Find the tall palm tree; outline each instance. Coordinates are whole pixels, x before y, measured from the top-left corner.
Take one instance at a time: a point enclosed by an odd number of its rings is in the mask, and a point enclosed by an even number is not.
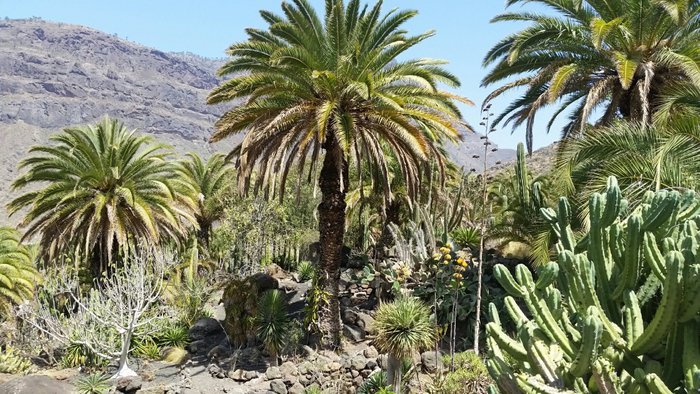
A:
[[[54,145],[32,147],[31,156],[21,162],[19,167],[27,172],[14,181],[12,189],[17,190],[30,186],[34,189],[14,199],[8,206],[11,215],[27,208],[22,224],[27,227],[22,239],[29,239],[38,234],[41,257],[48,258],[59,257],[63,254],[77,252],[89,257],[93,278],[106,271],[115,253],[132,241],[154,244],[164,240],[178,240],[185,234],[189,223],[195,223],[190,213],[194,203],[185,194],[178,191],[172,181],[176,174],[174,166],[167,161],[170,152],[162,145],[153,142],[151,137],[136,135],[117,120],[106,118],[99,123],[68,128],[50,138]]]
[[[302,170],[309,163],[309,180],[316,173],[322,197],[319,210],[321,289],[328,295],[320,313],[322,347],[331,348],[339,346],[341,329],[338,296],[339,271],[345,228],[345,199],[349,181],[348,172],[351,161],[367,162],[379,171],[381,181],[388,183],[386,148],[397,157],[409,197],[417,194],[421,164],[431,157],[445,167],[437,151],[441,140],[457,140],[461,115],[455,103],[459,98],[438,88],[439,82],[458,87],[458,79],[442,68],[444,62],[431,59],[399,60],[400,55],[431,36],[433,31],[411,37],[400,27],[417,12],[392,10],[382,16],[380,0],[373,7],[361,6],[360,0],[327,0],[324,17],[319,17],[306,0],[282,2],[283,16],[262,10],[261,15],[269,25],[267,30],[247,29],[248,40],[232,45],[227,52],[232,57],[218,72],[232,77],[210,93],[209,100],[212,104],[237,100],[243,101],[219,119],[212,140],[217,141],[239,132],[246,132],[243,142],[234,150],[239,168],[238,183],[240,190],[248,191],[253,172],[257,171],[254,189],[279,187],[282,196],[289,171],[296,162]],[[390,193],[389,187],[383,187],[383,193]]]
[[[36,271],[31,256],[32,255],[28,247],[19,242],[19,233],[12,228],[4,227],[0,227],[0,316],[9,311],[13,304],[19,304],[24,300],[32,297],[36,283],[40,282],[41,278],[40,274]]]
[[[642,0],[601,1],[597,0],[507,0],[506,5],[538,3],[554,10],[556,15],[532,13],[524,11],[504,13],[494,18],[493,22],[508,21],[528,22],[529,26],[505,38],[492,47],[484,59],[484,66],[493,66],[482,82],[483,86],[500,85],[490,95],[487,101],[513,89],[524,88],[526,92],[513,102],[495,119],[495,123],[512,123],[514,127],[525,123],[528,147],[531,152],[534,118],[540,109],[556,102],[560,103],[548,125],[548,131],[557,117],[569,109],[570,113],[569,121],[562,131],[564,137],[580,132],[595,112],[602,114],[596,123],[606,125],[620,117],[648,124],[659,103],[659,97],[668,89],[689,83],[700,87],[700,1]]]
[[[193,197],[196,201],[196,208],[194,214],[198,227],[197,237],[200,244],[207,248],[210,239],[212,226],[215,222],[223,217],[224,213],[225,198],[228,192],[232,190],[235,170],[225,156],[219,153],[212,155],[206,162],[197,154],[189,153],[186,160],[181,161],[178,166],[178,171],[180,175],[180,181],[185,183],[184,187],[192,189]]]

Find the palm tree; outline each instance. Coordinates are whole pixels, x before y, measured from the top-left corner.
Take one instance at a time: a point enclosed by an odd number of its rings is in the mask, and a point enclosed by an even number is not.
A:
[[[51,258],[75,252],[89,256],[92,276],[96,277],[106,271],[115,253],[129,244],[134,247],[139,241],[148,244],[180,239],[187,233],[187,224],[195,222],[189,212],[194,204],[185,193],[176,190],[174,166],[168,162],[169,151],[163,145],[154,143],[149,136],[137,136],[119,121],[106,118],[99,123],[68,128],[50,138],[54,145],[33,147],[30,151],[31,156],[20,163],[20,168],[28,171],[13,182],[14,191],[30,186],[34,189],[14,199],[8,206],[11,215],[27,207],[22,224],[28,226],[22,239],[29,239],[39,234],[40,257]]]
[[[340,312],[338,298],[338,284],[345,226],[345,199],[348,188],[350,162],[370,163],[388,183],[386,150],[390,149],[398,160],[408,196],[415,197],[418,187],[421,165],[432,157],[442,169],[445,165],[438,153],[438,146],[443,139],[456,140],[459,136],[457,129],[461,116],[454,100],[464,100],[439,89],[438,83],[458,86],[457,78],[440,67],[444,62],[431,59],[400,60],[396,57],[433,35],[432,31],[411,37],[400,27],[417,12],[393,10],[382,16],[380,1],[372,7],[362,7],[359,0],[327,0],[324,18],[319,17],[306,0],[295,0],[291,3],[282,2],[283,16],[266,11],[260,13],[269,26],[267,30],[247,29],[248,40],[232,45],[227,52],[232,58],[219,70],[220,74],[233,76],[210,93],[210,104],[239,100],[243,102],[219,118],[213,142],[245,130],[245,138],[233,152],[237,157],[239,190],[249,190],[253,171],[257,172],[254,188],[268,190],[278,187],[282,198],[289,170],[296,162],[301,169],[309,162],[308,180],[317,175],[322,198],[319,206],[320,264],[319,286],[328,296],[321,308],[320,318],[323,348],[334,348],[340,345]],[[391,193],[386,186],[382,192]]]
[[[225,199],[228,193],[233,187],[233,181],[235,172],[233,167],[223,154],[218,153],[211,156],[206,162],[197,154],[187,153],[188,160],[184,160],[179,163],[178,170],[181,176],[180,181],[185,182],[184,186],[192,189],[193,196],[197,203],[194,215],[198,225],[197,237],[200,244],[206,248],[208,246],[211,234],[212,225],[224,216]]]
[[[404,359],[410,357],[416,351],[430,347],[435,343],[436,327],[430,320],[431,310],[418,299],[413,297],[400,297],[393,302],[382,304],[378,309],[375,316],[375,324],[377,335],[374,342],[380,352],[388,354],[388,382],[392,384],[395,393],[401,393],[401,366]]]
[[[545,106],[560,102],[548,125],[548,131],[557,117],[567,110],[571,110],[569,121],[562,132],[564,137],[580,132],[588,122],[593,113],[598,112],[602,115],[595,123],[605,125],[620,117],[648,124],[659,103],[659,98],[665,91],[689,83],[700,87],[700,1],[642,0],[601,1],[595,0],[507,0],[507,6],[522,3],[540,3],[555,11],[556,15],[521,12],[510,12],[499,15],[493,21],[524,21],[530,23],[528,27],[505,38],[492,47],[484,59],[484,66],[493,66],[482,82],[483,87],[500,84],[490,95],[486,101],[513,89],[524,87],[526,92],[511,104],[495,119],[495,123],[513,123],[514,128],[526,123],[528,150],[532,151],[532,133],[536,113]]]
[[[41,278],[40,274],[35,269],[31,256],[32,254],[28,247],[19,242],[19,233],[12,228],[4,227],[0,227],[0,315],[8,312],[11,308],[13,304],[20,304],[23,300],[32,298],[36,283],[40,282]]]
[[[609,176],[615,175],[631,207],[637,206],[646,191],[667,188],[681,189],[685,188],[696,189],[700,186],[700,163],[697,158],[700,157],[700,116],[695,115],[677,116],[666,122],[656,122],[650,126],[620,121],[606,128],[590,128],[579,138],[562,142],[556,164],[555,171],[561,182],[568,186],[570,193],[577,196],[582,219],[587,216],[587,207],[585,203],[592,193],[604,190]]]

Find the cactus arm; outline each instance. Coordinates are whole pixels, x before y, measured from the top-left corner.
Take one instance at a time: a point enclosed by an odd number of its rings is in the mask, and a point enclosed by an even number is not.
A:
[[[530,358],[537,367],[540,374],[548,384],[559,387],[563,385],[561,379],[557,372],[557,367],[552,359],[548,349],[543,340],[533,337],[527,350]]]
[[[634,291],[629,290],[624,293],[624,299],[625,307],[624,305],[625,325],[625,338],[628,348],[632,346],[643,332],[644,329],[642,316],[638,301]]]
[[[684,298],[680,308],[681,312],[679,318],[679,322],[686,322],[694,318],[697,320],[700,313],[700,264],[693,264],[686,267],[684,274]]]
[[[649,390],[653,394],[674,394],[666,385],[656,373],[650,373],[645,376],[644,382]]]
[[[540,268],[538,272],[539,276],[535,286],[538,290],[543,290],[551,284],[557,279],[559,272],[559,265],[554,262],[550,262]]]
[[[518,328],[529,320],[518,305],[515,299],[511,296],[506,296],[504,300],[504,304],[508,313],[515,324]]]
[[[599,346],[602,333],[602,325],[600,321],[595,315],[594,313],[590,313],[584,321],[582,338],[581,343],[574,359],[568,371],[574,376],[578,378],[582,377],[588,372],[593,361],[596,359],[598,347]]]
[[[601,219],[601,227],[608,227],[616,220],[620,213],[622,199],[620,189],[618,185],[617,180],[614,176],[608,177],[606,192],[605,208],[604,208]]]
[[[675,323],[671,330],[666,341],[664,357],[664,364],[660,372],[652,371],[660,374],[664,382],[672,387],[676,387],[680,385],[683,378],[683,364],[682,364],[684,349],[684,329],[682,324]]]
[[[651,232],[644,232],[644,254],[645,260],[659,280],[663,282],[665,280],[666,270],[665,264],[663,256],[656,243],[656,237]]]
[[[569,357],[573,356],[574,352],[570,342],[564,331],[558,324],[545,301],[540,299],[534,291],[525,291],[524,298],[529,310],[533,315],[538,324],[549,338],[559,344],[560,346]],[[534,290],[534,283],[531,275],[529,271],[523,264],[516,266],[516,275],[522,288],[527,289]]]
[[[700,391],[700,322],[696,321],[691,321],[683,324],[683,349],[682,362],[686,388],[688,392],[692,392],[696,390]]]
[[[526,291],[523,287],[518,284],[505,266],[501,264],[497,264],[493,269],[494,276],[501,286],[505,289],[507,293],[515,297],[521,298],[525,296]]]
[[[641,336],[634,343],[631,348],[632,353],[638,355],[653,351],[660,343],[675,322],[682,293],[682,283],[683,255],[679,252],[673,251],[665,256],[666,264],[668,270],[664,284],[664,292],[661,301],[651,322],[645,329]]]
[[[519,361],[525,362],[529,361],[527,352],[521,343],[513,339],[504,332],[496,323],[491,322],[486,325],[487,333],[498,345],[501,348],[513,358]]]
[[[618,299],[621,297],[624,290],[630,288],[634,288],[637,282],[640,268],[640,257],[642,230],[642,218],[638,215],[632,215],[627,222],[627,231],[625,261],[622,274],[620,278],[617,286],[613,293],[613,298]]]

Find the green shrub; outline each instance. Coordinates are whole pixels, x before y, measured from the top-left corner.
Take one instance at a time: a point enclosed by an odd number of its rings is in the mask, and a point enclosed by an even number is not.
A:
[[[13,347],[7,346],[1,354],[0,352],[0,373],[17,374],[23,374],[28,372],[32,367],[31,361],[19,355]]]
[[[377,394],[382,388],[386,388],[388,386],[387,379],[387,375],[385,371],[378,371],[368,376],[361,385],[357,388],[356,394]]]
[[[90,369],[104,366],[109,362],[96,354],[84,345],[76,343],[72,343],[68,347],[64,349],[63,355],[60,361],[61,366],[65,368],[74,368],[81,367]]]
[[[450,233],[450,237],[455,243],[459,245],[463,248],[470,248],[476,251],[479,246],[481,234],[478,228],[472,227],[461,227],[454,230]]]
[[[95,373],[84,376],[77,380],[75,385],[77,389],[79,394],[104,394],[108,392],[110,388],[109,378],[107,375],[99,373]]]
[[[189,335],[188,330],[185,326],[181,325],[169,325],[162,330],[153,335],[155,342],[161,347],[184,347],[188,344],[189,340]]]
[[[472,351],[468,351],[455,354],[455,370],[452,372],[448,371],[441,376],[436,377],[434,384],[430,391],[437,394],[483,394],[487,393],[488,386],[492,383],[485,365],[481,358]],[[443,356],[443,362],[446,366],[452,362],[450,356]]]
[[[134,356],[151,360],[161,360],[161,349],[152,337],[146,337],[141,339],[136,340],[136,345],[132,353]]]
[[[304,282],[308,281],[312,279],[315,273],[315,269],[312,263],[308,261],[301,261],[297,267],[297,271],[299,278],[299,282]]]
[[[187,327],[191,326],[198,320],[205,317],[212,317],[212,312],[206,309],[206,305],[211,299],[213,293],[212,288],[207,282],[206,278],[195,276],[189,280],[185,280],[174,283],[167,288],[166,295],[168,302],[176,309],[178,316],[178,321],[183,325]]]

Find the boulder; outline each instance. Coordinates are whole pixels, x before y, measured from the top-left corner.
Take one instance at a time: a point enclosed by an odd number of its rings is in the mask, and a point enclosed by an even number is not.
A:
[[[428,351],[421,353],[421,362],[422,368],[425,373],[432,373],[437,372],[438,368],[442,366],[442,356],[440,352],[436,353],[433,349],[432,351]]]
[[[30,375],[13,379],[2,384],[0,384],[0,393],[7,394],[69,394],[74,392],[73,388],[70,384],[56,380],[47,376],[39,375]]]
[[[343,332],[344,336],[356,343],[364,340],[365,336],[364,331],[357,326],[354,325],[344,324],[343,328]]]
[[[273,366],[268,368],[265,374],[265,375],[268,380],[273,380],[282,379],[283,376],[281,371],[279,367],[278,367]]]
[[[121,393],[130,394],[134,394],[142,388],[143,383],[140,377],[136,376],[134,377],[124,377],[117,379],[116,386],[116,391]]]
[[[364,331],[368,335],[372,335],[376,334],[375,324],[375,320],[372,316],[367,313],[361,311],[356,313],[356,325]]]
[[[270,382],[270,390],[278,394],[286,394],[289,392],[288,391],[285,384],[284,383],[281,379],[275,379]]]
[[[359,370],[365,369],[365,368],[367,364],[367,359],[365,359],[362,355],[358,355],[354,357],[353,357],[351,361],[351,368],[354,370],[361,371]]]
[[[288,393],[291,394],[302,394],[306,391],[305,390],[304,386],[300,383],[297,382],[288,389]]]
[[[369,346],[363,350],[363,354],[366,358],[370,359],[374,359],[378,357],[378,352],[374,346]]]
[[[219,335],[224,332],[220,322],[212,318],[206,317],[198,320],[189,330],[189,335],[190,341],[196,341],[204,339],[208,337]]]

